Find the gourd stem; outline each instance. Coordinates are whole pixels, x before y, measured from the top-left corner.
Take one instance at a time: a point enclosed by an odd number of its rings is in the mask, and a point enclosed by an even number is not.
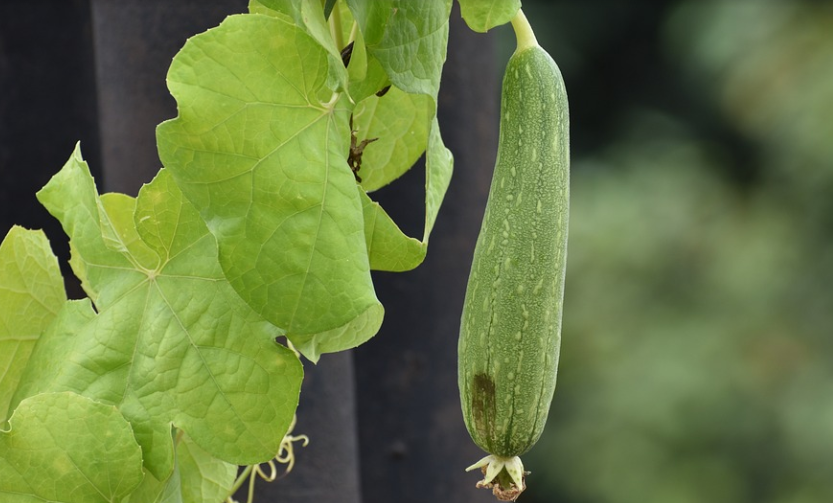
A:
[[[517,42],[517,47],[515,52],[519,52],[525,49],[539,45],[532,29],[532,28],[522,10],[523,9],[519,9],[516,15],[512,18],[511,23],[515,33]]]

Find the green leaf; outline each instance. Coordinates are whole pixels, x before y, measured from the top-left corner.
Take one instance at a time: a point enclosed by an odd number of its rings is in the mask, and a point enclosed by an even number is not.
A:
[[[299,335],[293,338],[293,343],[298,351],[305,355],[311,362],[316,363],[322,354],[336,352],[356,347],[366,341],[365,334],[374,334],[378,331],[384,312],[382,305],[378,304],[361,313],[347,324],[325,332]]]
[[[445,60],[448,35],[448,23],[452,0],[417,1],[409,0],[346,0],[362,32],[367,49],[382,65],[394,85],[409,93],[424,94],[437,98],[443,64]]]
[[[426,246],[451,177],[453,158],[443,144],[436,118],[436,102],[442,68],[445,61],[451,1],[415,2],[407,0],[382,0],[376,1],[346,0],[361,29],[367,49],[371,57],[378,60],[396,87],[410,94],[411,105],[405,105],[392,100],[390,109],[385,112],[386,117],[415,114],[411,129],[405,128],[399,130],[414,131],[421,141],[413,143],[423,148],[422,134],[427,134],[426,167],[426,217],[422,243],[423,250]],[[383,185],[403,173],[401,165],[408,163],[416,149],[410,146],[391,158],[391,165],[384,164],[384,159],[373,160],[375,143],[367,146],[368,166],[368,182],[362,185],[369,190]],[[377,244],[371,256],[371,264],[384,262],[376,254],[392,256],[386,249],[396,250],[395,244],[413,249],[389,225],[380,228],[390,230],[384,238],[373,239]],[[430,101],[420,103],[415,95],[427,95]],[[386,151],[380,148],[376,151],[384,158]],[[379,241],[389,243],[384,248],[379,246]],[[376,137],[373,131],[362,137]],[[422,126],[415,121],[424,117]],[[376,106],[383,106],[383,97]],[[362,169],[366,166],[363,158]],[[363,181],[365,174],[360,171]]]
[[[63,282],[56,257],[52,253],[48,240],[42,231],[31,231],[15,226],[9,232],[0,246],[0,425],[14,412],[9,407],[32,350],[39,336],[54,319],[66,299]]]
[[[453,165],[453,157],[450,151],[446,148],[440,135],[438,120],[434,116],[429,134],[428,147],[426,153],[426,217],[423,241],[426,243],[435,223],[441,204],[451,180]]]
[[[142,482],[130,495],[124,503],[184,503],[182,496],[181,480],[179,474],[179,466],[176,465],[172,473],[165,479],[161,481],[155,478],[152,473],[145,471]]]
[[[365,223],[365,232],[371,269],[398,272],[410,270],[418,266],[425,259],[429,237],[436,219],[442,200],[450,182],[452,172],[453,158],[441,139],[437,122],[435,117],[432,121],[426,156],[426,216],[423,237],[421,242],[404,234],[379,204],[371,200],[365,192],[361,190]]]
[[[459,0],[461,11],[461,15],[469,27],[474,31],[484,33],[494,27],[509,23],[521,7],[521,0]]]
[[[356,30],[352,54],[347,68],[349,81],[349,93],[353,103],[359,103],[391,84],[387,74],[378,59],[368,53],[360,30]]]
[[[90,503],[119,502],[142,481],[142,462],[141,451],[134,438],[130,425],[115,407],[99,403],[74,393],[64,392],[40,394],[22,401],[9,421],[10,428],[5,431],[0,430],[0,494],[4,503]]]
[[[259,463],[274,456],[295,412],[302,375],[301,364],[292,352],[274,341],[282,332],[252,311],[231,289],[218,264],[216,243],[193,207],[183,197],[167,171],[163,169],[152,182],[142,188],[136,200],[119,194],[100,198],[78,148],[62,170],[37,194],[42,203],[60,220],[74,247],[74,265],[82,264],[97,295],[94,309],[88,300],[68,302],[34,349],[15,401],[45,391],[75,391],[96,400],[116,405],[131,423],[144,455],[145,466],[158,480],[165,480],[173,468],[173,446],[170,434],[171,424],[187,432],[196,443],[216,457],[237,464]],[[152,251],[158,265],[151,269],[133,253],[137,249],[144,258]]]
[[[383,312],[372,286],[364,234],[362,208],[354,176],[346,162],[350,138],[348,123],[351,107],[345,96],[327,89],[327,51],[300,28],[274,17],[248,15],[228,17],[220,26],[190,39],[174,60],[168,75],[169,88],[179,104],[179,117],[161,124],[156,132],[161,160],[171,171],[184,194],[196,206],[218,241],[223,272],[240,296],[261,315],[286,330],[288,338],[311,360],[323,350],[308,347],[311,340],[331,351],[349,348],[373,336],[380,326]],[[343,329],[349,332],[325,345],[322,334]]]
[[[237,466],[218,460],[199,447],[185,434],[180,431],[176,449],[176,466],[168,480],[159,481],[151,473],[146,473],[141,485],[132,493],[127,503],[179,503],[202,502],[222,502],[231,490],[237,474]]]
[[[271,16],[277,16],[284,21],[290,21],[307,32],[319,45],[327,50],[328,72],[327,87],[332,90],[347,89],[347,75],[341,57],[341,48],[336,46],[330,31],[321,2],[297,0],[250,0],[249,7],[250,12],[254,14],[263,14]]]
[[[360,188],[363,202],[366,237],[371,268],[375,270],[398,272],[410,270],[418,266],[425,258],[427,246],[418,240],[405,235],[377,202],[372,201],[366,193]]]
[[[430,234],[433,228],[443,198],[447,190],[452,174],[453,158],[441,139],[437,122],[435,117],[431,123],[426,154],[426,216],[422,242],[404,234],[379,204],[371,200],[364,190],[361,190],[365,224],[365,234],[371,268],[375,270],[398,272],[410,270],[418,266],[425,258]]]
[[[228,495],[236,478],[237,472],[237,465],[230,464],[217,459],[201,448],[185,434],[180,440],[177,447],[177,459],[183,498],[183,502],[220,502]]]
[[[430,96],[419,94],[408,94],[392,86],[383,97],[372,96],[359,103],[353,114],[353,128],[356,132],[357,142],[377,138],[371,143],[367,144],[362,156],[361,168],[359,172],[362,187],[368,192],[376,190],[396,179],[410,169],[426,149],[431,118],[434,112],[434,104]]]
[[[301,4],[301,0],[249,0],[248,11],[253,14],[278,15],[284,15],[294,19],[295,15],[300,13]]]

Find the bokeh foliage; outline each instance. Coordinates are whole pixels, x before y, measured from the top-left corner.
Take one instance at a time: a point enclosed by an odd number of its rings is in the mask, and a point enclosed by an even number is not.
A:
[[[561,370],[548,429],[525,463],[532,472],[525,502],[674,503],[764,503],[833,501],[833,232],[833,6],[819,2],[671,2],[664,4],[597,2],[526,2],[540,39],[561,65],[571,98],[574,145],[570,242]]]

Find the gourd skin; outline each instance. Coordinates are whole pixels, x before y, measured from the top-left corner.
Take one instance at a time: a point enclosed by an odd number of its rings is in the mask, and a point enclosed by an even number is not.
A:
[[[543,431],[555,387],[559,352],[566,257],[569,198],[569,123],[566,91],[559,69],[546,51],[535,45],[518,50],[508,62],[502,88],[499,148],[486,210],[476,246],[464,304],[458,348],[459,362],[458,382],[466,427],[475,443],[488,453],[507,458],[521,455],[534,445]]]

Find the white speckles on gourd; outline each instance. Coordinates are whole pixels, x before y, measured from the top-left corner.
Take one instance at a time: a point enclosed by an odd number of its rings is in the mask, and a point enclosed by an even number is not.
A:
[[[471,436],[482,449],[496,456],[509,457],[518,456],[534,445],[543,430],[554,389],[559,350],[566,249],[569,189],[569,139],[566,95],[559,71],[545,51],[536,45],[516,52],[508,63],[503,85],[499,149],[487,209],[475,251],[464,307],[459,346],[459,384],[465,421]]]

